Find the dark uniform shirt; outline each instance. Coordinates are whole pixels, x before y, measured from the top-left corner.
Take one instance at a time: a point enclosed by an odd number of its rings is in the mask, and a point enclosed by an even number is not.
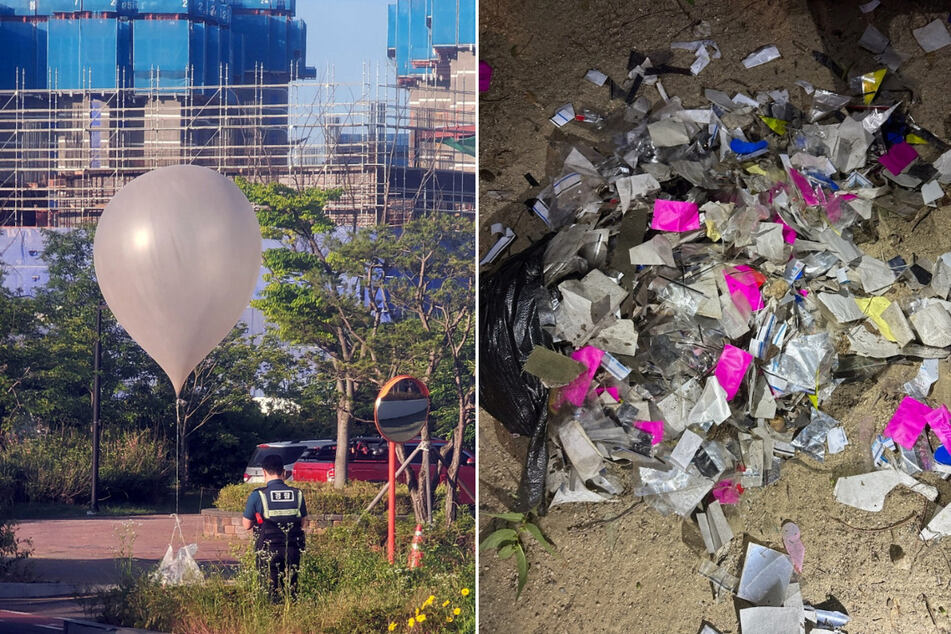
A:
[[[299,489],[287,486],[281,479],[273,479],[268,482],[266,486],[253,491],[247,501],[243,516],[250,521],[260,537],[277,539],[283,532],[279,527],[283,524],[288,523],[295,524],[299,532],[300,520],[307,515],[306,503]],[[269,521],[261,493],[268,499],[267,505],[273,514],[275,510],[280,511],[299,510],[299,517],[296,512],[289,516],[275,515]],[[259,516],[263,522],[258,521]]]

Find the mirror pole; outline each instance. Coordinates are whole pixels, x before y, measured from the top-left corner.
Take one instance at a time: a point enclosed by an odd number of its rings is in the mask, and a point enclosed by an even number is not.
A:
[[[387,549],[389,562],[392,566],[395,560],[395,505],[396,501],[395,490],[395,485],[396,443],[390,441],[388,444],[389,455],[388,474],[389,485],[388,500],[388,526]]]

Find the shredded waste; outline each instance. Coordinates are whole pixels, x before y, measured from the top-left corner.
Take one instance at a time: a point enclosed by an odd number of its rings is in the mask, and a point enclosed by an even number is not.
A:
[[[594,68],[585,77],[625,105],[610,113],[579,112],[571,103],[555,108],[548,175],[527,206],[549,229],[546,239],[493,265],[516,236],[502,223],[491,229],[500,239],[484,259],[481,289],[480,404],[511,431],[533,438],[520,490],[520,503],[543,513],[548,506],[639,496],[658,512],[695,520],[709,556],[698,570],[718,592],[731,592],[752,606],[739,610],[741,632],[799,632],[807,621],[813,632],[833,631],[849,622],[845,614],[804,605],[796,579],[810,566],[798,525],[783,526],[784,552],[749,542],[740,578],[717,565],[717,556],[734,537],[722,510],[752,489],[777,483],[788,459],[820,461],[858,442],[868,453],[869,473],[838,479],[833,494],[842,505],[878,512],[890,490],[900,485],[935,501],[938,489],[919,480],[928,472],[951,475],[951,415],[946,405],[928,400],[941,361],[951,354],[951,254],[909,261],[874,242],[879,217],[888,215],[918,222],[942,203],[951,175],[951,148],[914,121],[901,93],[887,90],[894,53],[884,35],[869,27],[859,44],[877,56],[879,66],[849,78],[850,94],[838,94],[799,80],[786,89],[734,95],[706,87],[706,106],[688,107],[664,88],[661,77],[671,73],[698,75],[721,51],[710,37],[671,45],[696,55],[689,69],[671,65],[669,53],[630,52],[627,77],[618,82]],[[869,439],[848,438],[842,423],[829,414],[838,387],[847,381],[866,380],[893,363],[916,364],[920,369],[890,421],[880,421]],[[951,44],[945,25],[938,21],[914,32],[925,52]],[[941,508],[920,535],[926,541],[951,535],[951,510]],[[746,69],[780,58],[778,47],[766,44],[741,61]],[[834,59],[815,51],[814,60],[842,72]],[[573,125],[589,128],[584,136],[570,134]]]

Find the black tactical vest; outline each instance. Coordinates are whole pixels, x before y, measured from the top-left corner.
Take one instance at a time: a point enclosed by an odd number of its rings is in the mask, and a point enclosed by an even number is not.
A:
[[[265,540],[275,545],[284,544],[286,539],[290,546],[303,547],[304,535],[301,527],[302,515],[301,517],[302,496],[300,489],[285,486],[281,487],[264,487],[254,490],[261,500],[263,508],[263,522],[256,527],[259,539]]]

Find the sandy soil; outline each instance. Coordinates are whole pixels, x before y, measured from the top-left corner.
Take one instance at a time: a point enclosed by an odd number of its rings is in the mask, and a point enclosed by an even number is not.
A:
[[[624,74],[629,50],[664,50],[671,41],[696,39],[692,32],[698,21],[706,20],[724,55],[696,77],[664,76],[666,91],[683,98],[686,107],[705,105],[701,92],[707,87],[747,93],[787,87],[794,102],[803,107],[811,101],[793,82],[802,78],[821,88],[844,90],[830,72],[811,59],[812,48],[828,52],[841,64],[862,71],[878,68],[870,55],[855,45],[869,20],[907,57],[891,88],[906,91],[915,121],[945,139],[951,138],[951,115],[945,82],[951,77],[951,48],[924,55],[910,31],[948,13],[947,3],[885,2],[866,19],[851,2],[696,0],[695,5],[667,0],[647,3],[627,0],[481,0],[480,11],[481,57],[495,68],[493,86],[480,101],[480,249],[484,253],[493,242],[487,226],[501,220],[518,232],[517,251],[544,234],[544,227],[521,203],[533,194],[522,175],[528,172],[544,182],[548,144],[556,129],[546,119],[565,102],[606,112],[621,102],[608,103],[606,91],[582,79],[587,69],[595,67],[620,80]],[[726,512],[737,537],[721,564],[738,576],[747,539],[782,549],[780,530],[783,520],[799,523],[807,558],[801,579],[803,598],[814,605],[834,598],[853,617],[848,632],[951,632],[951,539],[925,544],[916,534],[937,508],[922,497],[901,489],[891,493],[881,513],[865,513],[836,503],[831,492],[835,478],[868,470],[868,439],[884,426],[902,396],[901,385],[915,374],[917,366],[894,364],[874,380],[841,386],[828,412],[845,424],[851,447],[821,464],[805,458],[786,461],[779,483],[745,493],[740,504]],[[694,523],[663,516],[629,496],[610,504],[560,506],[541,519],[540,526],[557,545],[560,555],[552,558],[539,548],[531,548],[529,581],[519,601],[515,601],[515,564],[484,553],[479,562],[479,619],[483,632],[698,632],[704,620],[724,632],[738,632],[737,606],[731,596],[716,598],[709,583],[695,571],[706,555]],[[526,446],[482,411],[479,424],[480,510],[494,512],[511,506]],[[951,207],[943,207],[917,223],[890,216],[880,223],[875,241],[861,246],[873,254],[934,257],[951,249]],[[775,43],[784,57],[759,68],[744,70],[739,61],[758,46]],[[932,404],[951,401],[949,366],[942,362],[941,381],[932,394]],[[931,476],[922,479],[939,487],[939,505],[951,504],[951,484]],[[693,56],[679,50],[672,63],[688,66]],[[478,524],[483,532],[492,524],[483,513]]]

